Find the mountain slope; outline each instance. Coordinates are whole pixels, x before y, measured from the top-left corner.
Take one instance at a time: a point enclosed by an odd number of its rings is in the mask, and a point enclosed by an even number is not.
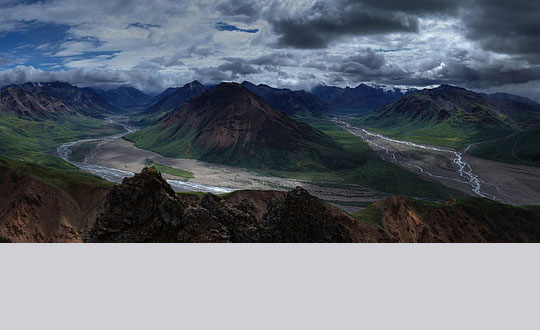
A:
[[[301,90],[297,91],[293,91],[288,89],[280,89],[271,87],[263,84],[255,85],[245,80],[241,85],[267,102],[271,107],[288,115],[289,116],[320,116],[328,112],[329,106],[316,95]]]
[[[532,109],[530,105],[524,104],[518,100],[498,97],[491,97],[485,94],[476,93],[462,88],[446,85],[442,85],[434,89],[424,90],[404,96],[391,104],[383,107],[371,114],[353,123],[366,127],[382,129],[383,133],[399,137],[451,147],[463,147],[470,143],[504,136],[524,128],[534,119],[539,118],[540,113]]]
[[[468,153],[474,156],[499,161],[517,164],[533,166],[540,166],[540,128],[536,127],[528,130],[511,135],[502,139],[475,144],[468,150]]]
[[[428,243],[459,242],[463,243],[502,242],[538,242],[540,238],[540,206],[520,207],[510,206],[486,199],[476,198],[453,199],[444,204],[435,204],[409,200],[405,198],[395,196],[375,203],[368,208],[354,215],[358,220],[369,223],[383,231],[383,240],[391,242],[407,242],[412,243],[419,242]]]
[[[94,117],[102,117],[109,114],[114,113],[117,109],[105,99],[99,95],[91,88],[80,88],[64,82],[48,82],[46,83],[27,83],[13,86],[18,88],[23,89],[35,95],[46,95],[62,102],[82,115]]]
[[[80,114],[75,107],[69,106],[62,101],[46,94],[42,92],[35,94],[21,88],[13,86],[0,90],[0,113],[12,115],[20,118],[32,120],[38,120],[57,119],[62,116],[67,115],[76,116],[80,116]]]
[[[375,88],[362,84],[361,84],[354,88],[347,87],[343,88],[332,86],[319,85],[312,90],[312,93],[320,97],[323,101],[327,103],[333,112],[357,113],[368,112],[376,109],[384,105],[389,104],[400,97],[405,95],[405,93],[398,89],[391,91],[386,91],[381,88]]]
[[[0,158],[0,211],[0,241],[17,242],[82,242],[82,234],[91,223],[94,216],[94,211],[106,195],[110,188],[109,184],[91,176],[80,173],[73,175],[62,171],[50,169],[13,160]]]
[[[153,103],[150,107],[145,110],[145,114],[155,114],[164,112],[168,112],[176,109],[182,105],[186,104],[192,99],[202,94],[207,90],[206,87],[196,80],[195,81],[188,83],[183,86],[179,88],[169,88],[158,96],[154,98]]]
[[[282,113],[273,109],[261,99],[236,83],[224,83],[198,97],[161,120],[154,126],[128,136],[142,147],[152,149],[169,156],[187,156],[216,162],[253,167],[266,167],[282,169],[315,166],[313,158],[324,160],[324,149],[339,148],[329,137],[305,124],[299,123],[287,117]]]

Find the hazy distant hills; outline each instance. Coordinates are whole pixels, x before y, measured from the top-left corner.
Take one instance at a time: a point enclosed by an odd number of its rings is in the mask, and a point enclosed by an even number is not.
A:
[[[263,84],[256,85],[245,80],[241,85],[264,100],[275,109],[284,113],[289,116],[320,116],[329,112],[330,108],[328,104],[322,100],[317,95],[301,90],[295,91],[288,89],[273,88],[267,85]]]
[[[371,111],[379,107],[390,103],[412,91],[403,91],[399,89],[387,90],[372,87],[362,84],[354,88],[342,88],[330,86],[318,86],[313,91],[295,90],[284,88],[276,88],[263,84],[254,84],[245,80],[241,85],[264,100],[273,108],[291,117],[319,117],[336,113],[363,113]],[[200,95],[205,91],[213,88],[216,86],[205,86],[196,80],[181,87],[169,88],[153,98],[149,103],[150,105],[144,113],[151,114],[169,112],[188,102],[193,98]]]
[[[140,109],[144,108],[149,105],[153,97],[135,88],[128,86],[123,86],[113,89],[106,90],[100,89],[93,89],[108,102],[116,107],[120,109]]]
[[[457,146],[470,142],[479,141],[505,135],[525,127],[538,121],[540,117],[539,105],[528,99],[514,96],[509,94],[498,94],[490,95],[477,93],[458,87],[443,84],[439,88],[422,90],[402,97],[391,104],[382,107],[354,123],[371,127],[376,127],[387,130],[389,134],[401,135],[410,137],[415,136],[419,139],[425,139],[437,144],[452,146]]]
[[[324,113],[328,113],[329,108],[327,104],[319,99],[316,95],[303,91],[294,91],[287,89],[280,89],[261,84],[255,85],[246,81],[241,85],[260,97],[268,103],[275,109],[291,116],[305,115],[310,116],[319,116]],[[174,110],[210,89],[215,88],[215,86],[205,86],[196,80],[181,87],[175,88],[169,88],[153,99],[152,105],[144,112],[150,114],[168,112]]]
[[[330,109],[334,112],[356,113],[363,112],[368,112],[376,109],[384,105],[390,104],[395,100],[415,90],[409,90],[403,91],[399,89],[387,90],[380,88],[371,87],[364,84],[361,84],[353,88],[348,87],[343,88],[332,86],[319,85],[312,90],[312,93],[316,95],[327,104]]]

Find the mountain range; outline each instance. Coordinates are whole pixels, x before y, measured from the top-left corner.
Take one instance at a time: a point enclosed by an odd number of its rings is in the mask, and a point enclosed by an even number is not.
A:
[[[10,85],[0,90],[0,112],[7,113],[29,119],[50,119],[57,118],[63,115],[69,115],[86,116],[100,118],[107,114],[115,113],[115,107],[106,100],[101,97],[91,88],[79,88],[70,84],[61,82],[52,82],[50,83],[28,83],[17,85]]]
[[[414,91],[414,90],[403,91],[399,89],[387,90],[361,84],[354,88],[343,88],[331,86],[318,86],[311,91],[297,90],[282,88],[276,88],[263,84],[256,85],[248,81],[243,81],[241,85],[254,94],[260,97],[273,108],[291,117],[320,117],[337,112],[342,113],[365,113],[392,102],[398,98]],[[216,86],[206,86],[197,81],[193,81],[181,87],[169,88],[154,98],[145,113],[152,114],[169,112],[186,103],[193,98],[199,96],[205,91],[211,89]]]
[[[500,93],[491,95],[473,92],[466,89],[448,85],[442,85],[437,88],[419,91],[402,97],[390,104],[382,107],[372,113],[352,122],[355,124],[382,130],[386,134],[399,137],[424,140],[445,146],[454,147],[462,147],[471,143],[505,136],[534,124],[540,123],[540,105],[531,100],[509,94]]]
[[[124,86],[113,89],[104,89],[94,88],[94,91],[104,98],[105,100],[119,109],[127,110],[132,109],[136,110],[139,109],[143,109],[149,105],[152,100],[152,96],[145,93],[135,88],[128,86]]]
[[[0,151],[5,158],[0,159],[0,242],[379,242],[540,242],[539,211],[538,207],[514,207],[482,199],[464,198],[451,199],[445,204],[431,204],[397,196],[378,202],[355,214],[351,215],[337,209],[300,188],[288,192],[266,191],[240,191],[224,196],[190,194],[177,195],[153,167],[116,186],[81,172],[51,155],[58,145],[73,140],[120,133],[120,128],[107,126],[102,118],[133,109],[145,109],[142,115],[156,117],[149,125],[125,137],[140,147],[174,157],[188,157],[253,169],[262,173],[330,184],[354,184],[389,193],[440,200],[460,195],[456,191],[426,180],[379,158],[365,143],[344,133],[321,128],[329,123],[323,119],[345,104],[347,109],[368,109],[378,97],[352,102],[353,94],[372,93],[368,85],[346,89],[318,88],[313,93],[274,88],[264,85],[225,83],[209,87],[195,81],[182,87],[167,90],[155,98],[128,87],[106,90],[80,88],[61,82],[13,85],[0,89]],[[540,122],[540,107],[535,101],[509,94],[482,94],[443,84],[435,89],[418,91],[404,95],[357,121],[366,127],[384,130],[390,134],[411,134],[423,137],[462,138],[463,143],[524,130],[532,134],[520,137],[530,150],[538,147],[535,125]],[[312,126],[294,119],[303,116],[317,117]],[[381,90],[387,102],[397,95]],[[514,150],[519,141],[511,140]]]
[[[386,90],[382,88],[371,87],[365,84],[361,84],[353,88],[349,87],[343,88],[332,86],[320,85],[315,87],[311,92],[325,102],[333,112],[344,113],[363,113],[372,111],[384,105],[392,103],[395,100],[405,95],[416,91],[415,89],[402,91],[401,89],[395,88],[392,90]]]
[[[295,91],[288,89],[273,88],[267,85],[263,84],[256,85],[247,81],[245,81],[240,84],[245,88],[264,100],[273,108],[284,113],[289,116],[313,116],[318,117],[329,113],[330,108],[328,104],[322,100],[317,95],[301,90]]]

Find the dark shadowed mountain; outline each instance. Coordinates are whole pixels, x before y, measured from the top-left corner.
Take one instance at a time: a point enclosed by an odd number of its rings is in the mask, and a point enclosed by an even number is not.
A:
[[[489,95],[477,93],[458,87],[447,85],[442,85],[437,88],[420,91],[403,97],[391,104],[381,108],[369,116],[370,120],[389,120],[399,124],[415,122],[425,124],[430,123],[439,124],[445,122],[455,126],[464,125],[470,125],[481,128],[490,126],[509,127],[524,124],[523,119],[524,114],[539,112],[540,108],[528,102],[524,103],[518,98],[514,98],[499,94]]]
[[[130,109],[139,109],[147,107],[152,100],[151,96],[135,88],[127,86],[123,86],[115,89],[104,90],[100,89],[93,89],[111,104],[118,108],[127,110]]]
[[[271,107],[288,115],[289,116],[319,116],[328,112],[329,106],[316,95],[302,90],[295,91],[288,89],[283,89],[273,88],[267,85],[263,84],[256,85],[245,80],[241,85],[267,102]]]
[[[367,112],[374,110],[384,105],[390,104],[395,100],[411,92],[412,91],[402,91],[398,89],[387,91],[382,88],[374,88],[363,84],[361,84],[354,88],[347,87],[343,88],[332,86],[319,85],[312,90],[312,93],[316,95],[328,104],[332,111],[337,112],[350,112],[352,113]]]
[[[142,130],[129,137],[145,148],[152,149],[167,155],[190,157],[223,163],[243,165],[254,167],[266,166],[276,168],[286,168],[304,162],[307,167],[310,159],[322,157],[325,149],[340,148],[329,137],[305,124],[294,121],[281,112],[273,109],[266,102],[237,83],[222,83],[217,87],[204,93],[160,120],[157,124]]]
[[[199,81],[195,80],[195,81],[188,83],[181,87],[177,88],[169,88],[157,96],[152,100],[152,104],[149,108],[145,110],[145,113],[150,114],[168,112],[174,110],[190,101],[192,99],[204,93],[208,89],[203,85]]]
[[[494,93],[486,96],[489,103],[498,111],[508,116],[518,123],[523,126],[534,125],[540,123],[540,104],[528,98],[506,93]]]

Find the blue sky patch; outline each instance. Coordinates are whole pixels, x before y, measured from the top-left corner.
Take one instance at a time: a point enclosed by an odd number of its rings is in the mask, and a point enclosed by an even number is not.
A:
[[[249,33],[256,33],[260,30],[256,29],[246,29],[238,28],[237,26],[233,25],[223,22],[217,22],[215,26],[216,30],[221,31],[233,31]]]
[[[75,37],[69,33],[70,25],[45,24],[32,22],[24,25],[22,28],[12,31],[0,34],[0,68],[5,68],[14,67],[18,65],[28,65],[45,70],[65,69],[65,63],[69,61],[93,58],[100,55],[108,55],[112,57],[119,53],[116,51],[88,51],[81,54],[66,56],[57,56],[56,54],[63,49],[64,42],[82,42],[91,44],[95,47],[99,47],[102,43],[98,38],[90,36],[84,37]]]

